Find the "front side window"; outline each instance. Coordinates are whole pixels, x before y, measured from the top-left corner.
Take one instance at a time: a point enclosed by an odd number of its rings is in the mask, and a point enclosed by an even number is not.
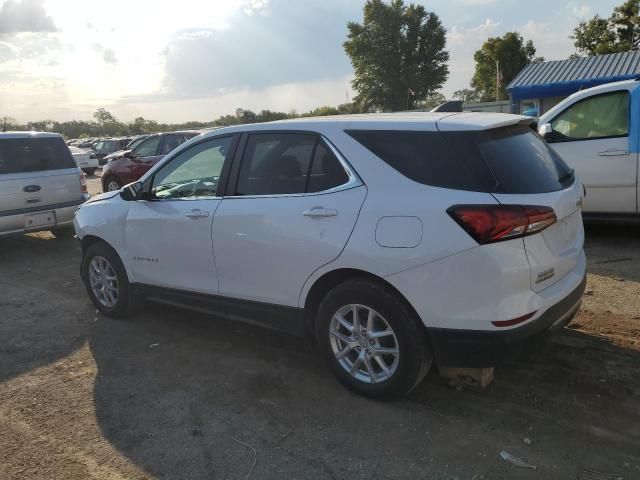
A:
[[[277,195],[311,193],[323,191],[342,185],[349,180],[349,176],[341,164],[331,151],[316,135],[300,133],[259,133],[250,135],[246,145],[239,174],[236,195]]]
[[[198,144],[182,152],[161,168],[154,176],[152,190],[152,197],[159,199],[174,199],[196,197],[211,197],[216,195],[219,178],[232,140],[231,136],[209,140]]]
[[[157,154],[158,148],[161,140],[161,136],[157,135],[156,136],[150,137],[133,150],[136,157],[142,157],[153,156]]]
[[[560,136],[559,140],[583,140],[612,137],[628,136],[629,118],[629,92],[625,90],[590,97],[575,103],[552,120],[551,124],[554,132]]]

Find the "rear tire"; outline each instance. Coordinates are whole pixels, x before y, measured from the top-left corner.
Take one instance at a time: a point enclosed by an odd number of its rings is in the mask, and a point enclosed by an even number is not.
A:
[[[433,355],[427,341],[425,329],[420,320],[408,305],[394,292],[383,285],[367,279],[354,279],[338,285],[328,293],[319,306],[316,318],[316,331],[319,348],[330,369],[342,384],[358,394],[373,398],[384,398],[406,395],[423,380],[433,362]],[[353,317],[358,319],[354,329]]]
[[[140,299],[135,295],[130,286],[126,272],[118,255],[110,246],[103,242],[98,242],[90,246],[84,254],[81,266],[82,279],[92,302],[98,310],[109,317],[118,318],[125,318],[136,312],[140,305]]]

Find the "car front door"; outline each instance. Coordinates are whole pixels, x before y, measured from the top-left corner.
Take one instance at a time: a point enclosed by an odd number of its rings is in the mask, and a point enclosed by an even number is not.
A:
[[[574,169],[586,188],[587,194],[584,200],[583,212],[636,212],[638,154],[630,145],[630,93],[626,89],[591,96],[577,101],[551,120],[552,134],[545,137],[555,151]]]
[[[126,226],[127,254],[136,282],[144,284],[201,293],[218,293],[218,278],[213,249],[211,229],[215,211],[219,206],[221,198],[217,196],[218,184],[228,153],[233,146],[234,136],[225,136],[204,140],[179,153],[162,166],[153,176],[145,199],[134,201],[129,210]]]
[[[221,294],[233,298],[287,306],[297,307],[303,284],[315,270],[333,260],[339,255],[349,238],[366,194],[366,188],[333,147],[318,135],[302,133],[274,133],[263,132],[246,134],[240,143],[241,155],[236,156],[227,191],[214,217],[213,234]]]
[[[146,173],[162,156],[160,155],[160,151],[163,139],[163,135],[152,135],[132,150],[127,167],[131,181],[136,180]]]

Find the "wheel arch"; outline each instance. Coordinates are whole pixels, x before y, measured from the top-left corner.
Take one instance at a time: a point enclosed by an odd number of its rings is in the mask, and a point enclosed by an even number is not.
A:
[[[81,247],[82,255],[84,256],[87,250],[94,244],[100,242],[104,243],[112,249],[116,251],[112,245],[104,239],[94,235],[86,234],[88,235],[83,236],[81,240]]]
[[[378,284],[386,288],[390,291],[408,307],[421,322],[426,334],[426,328],[421,318],[415,309],[407,299],[397,288],[384,278],[366,271],[355,268],[339,268],[325,273],[314,281],[313,285],[309,289],[304,301],[304,309],[307,329],[311,332],[315,332],[315,315],[322,300],[332,288],[340,284],[353,279],[366,279]]]

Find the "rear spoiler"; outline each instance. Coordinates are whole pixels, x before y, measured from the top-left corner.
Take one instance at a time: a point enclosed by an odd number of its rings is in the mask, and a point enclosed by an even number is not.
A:
[[[444,103],[430,110],[430,112],[462,112],[463,110],[462,106],[464,101],[458,100],[451,100]]]

